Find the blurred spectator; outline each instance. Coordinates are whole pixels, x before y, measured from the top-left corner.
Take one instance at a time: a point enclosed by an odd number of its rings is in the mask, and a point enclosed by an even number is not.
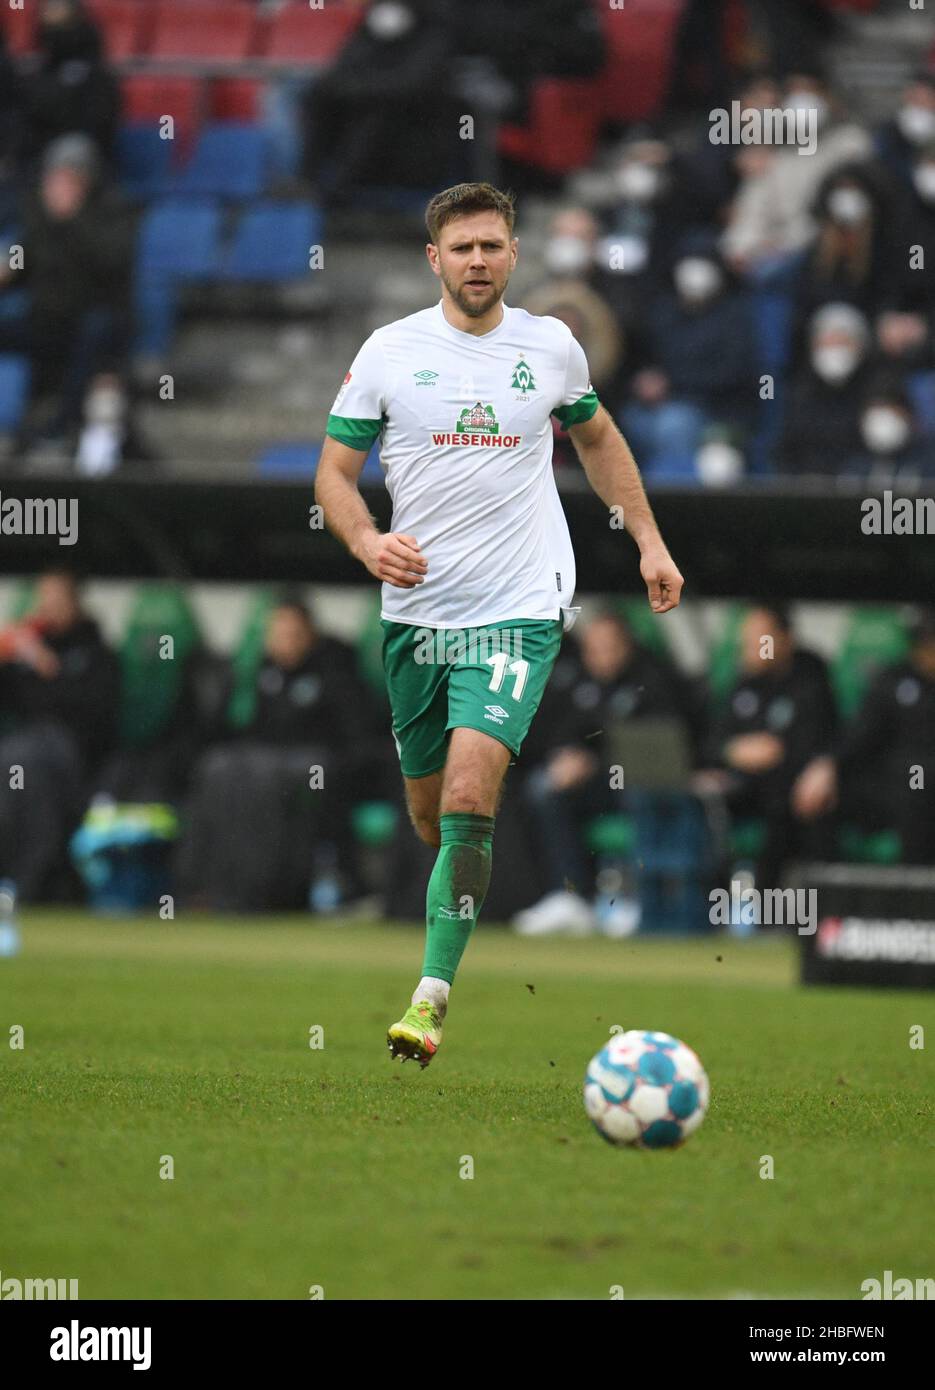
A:
[[[586,286],[607,305],[622,332],[629,336],[637,331],[644,306],[641,277],[627,274],[618,263],[622,249],[613,237],[602,237],[600,225],[594,213],[583,207],[562,207],[550,221],[543,257],[547,279],[532,294],[547,300],[555,284],[565,291],[569,283]],[[543,309],[530,309],[530,312],[543,313]],[[592,379],[598,379],[592,369]]]
[[[0,742],[0,766],[6,769],[22,768],[22,785],[16,788],[8,771],[0,780],[0,874],[14,879],[24,900],[35,900],[62,887],[53,880],[64,860],[67,837],[81,816],[89,780],[114,738],[118,688],[117,664],[101,636],[96,622],[84,611],[75,579],[66,573],[51,572],[39,578],[35,602],[27,617],[0,632],[0,706],[7,730]]]
[[[67,135],[53,143],[44,154],[38,190],[24,208],[22,227],[23,269],[16,272],[0,261],[0,290],[27,288],[30,303],[25,317],[0,317],[0,351],[25,353],[32,361],[35,395],[52,394],[55,400],[47,419],[34,430],[63,449],[80,422],[86,395],[92,386],[112,388],[126,355],[133,237],[125,207],[119,196],[103,181],[94,145],[86,135]]]
[[[925,438],[935,437],[935,350],[930,323],[922,313],[888,310],[879,316],[875,325],[876,349],[876,362],[882,370],[897,376],[903,381],[913,407],[920,435]]]
[[[861,440],[858,422],[867,387],[867,355],[870,341],[869,326],[861,313],[848,304],[830,304],[817,311],[808,324],[808,359],[793,376],[780,454],[780,470],[786,473],[833,476],[846,461],[861,451]]]
[[[451,99],[449,84],[439,80],[439,73],[448,72],[457,47],[448,6],[428,0],[375,0],[331,67],[315,80],[305,96],[303,171],[322,203],[334,206],[346,202],[357,188],[390,185],[422,187],[438,180],[456,153],[455,125],[442,119]]]
[[[905,249],[894,244],[892,233],[892,196],[875,164],[853,164],[840,167],[824,183],[815,202],[816,236],[798,276],[796,297],[797,337],[801,334],[806,320],[822,305],[831,302],[851,303],[869,317],[884,306],[893,292],[897,258]]]
[[[617,613],[606,612],[586,624],[580,638],[580,665],[566,660],[560,684],[549,688],[535,724],[534,742],[524,751],[535,760],[523,783],[523,795],[535,831],[539,860],[547,877],[548,890],[542,900],[513,919],[521,934],[538,935],[567,930],[586,931],[594,929],[596,917],[588,899],[593,887],[593,868],[582,837],[587,820],[602,812],[627,809],[625,793],[609,787],[609,757],[601,734],[613,723],[631,719],[672,717],[691,727],[690,703],[683,680],[671,663],[636,642],[625,620]]]
[[[22,79],[22,96],[27,158],[40,155],[47,145],[65,134],[80,132],[91,138],[106,160],[113,155],[120,110],[119,86],[107,66],[98,28],[80,0],[40,0],[37,44],[39,59],[38,69]]]
[[[646,314],[647,362],[631,379],[631,399],[621,412],[621,425],[648,473],[659,470],[690,475],[707,431],[724,430],[744,436],[752,426],[757,406],[757,355],[751,311],[746,293],[735,284],[716,251],[713,237],[698,233],[682,241],[672,270],[672,286],[652,301]]]
[[[547,277],[523,298],[522,305],[530,314],[554,316],[565,322],[586,352],[592,381],[606,403],[614,400],[620,389],[618,382],[625,374],[628,357],[628,334],[639,313],[636,295],[628,297],[629,277],[618,277],[602,263],[606,249],[599,237],[599,227],[593,214],[584,208],[564,208],[553,217],[543,255]],[[557,433],[558,461],[572,448],[563,432]]]
[[[935,476],[935,448],[921,439],[912,401],[904,386],[896,379],[881,379],[872,384],[863,403],[859,420],[862,447],[842,468],[842,474],[857,474],[865,478],[870,487],[883,488],[898,482],[912,487],[922,478]]]
[[[693,225],[704,222],[704,212],[693,203],[693,190],[683,162],[668,142],[662,140],[638,137],[626,142],[614,157],[613,176],[616,193],[609,244],[624,275],[643,277],[643,285],[653,292],[667,281],[678,242]]]
[[[731,817],[762,821],[763,841],[755,872],[757,887],[777,887],[783,863],[802,850],[824,855],[824,838],[806,831],[795,817],[790,799],[792,787],[807,763],[830,747],[835,727],[834,703],[825,665],[816,655],[797,646],[787,610],[771,602],[758,602],[746,617],[741,632],[740,675],[714,731],[709,750],[712,766],[695,777],[698,794],[722,793]]]
[[[926,146],[935,143],[935,72],[922,71],[916,74],[903,90],[898,108],[894,116],[880,127],[876,135],[876,148],[881,161],[889,171],[909,184],[917,153]]]
[[[21,114],[20,80],[14,63],[7,50],[5,31],[0,26],[0,166],[10,162],[18,147]],[[3,207],[0,203],[0,226],[6,226]]]
[[[468,62],[462,72],[467,81],[464,90],[475,89],[485,66],[506,89],[500,113],[505,120],[523,122],[527,117],[530,91],[537,77],[589,78],[598,74],[604,58],[604,40],[598,13],[592,5],[575,0],[514,0],[506,6],[499,0],[472,0],[469,24],[461,24],[463,10],[455,6],[450,21],[456,36],[457,54]]]
[[[910,172],[910,185],[898,249],[898,265],[902,307],[931,315],[935,313],[935,277],[932,266],[935,255],[935,139],[920,148],[912,161]],[[916,247],[922,247],[924,263],[920,258]]]
[[[935,612],[928,610],[915,622],[908,659],[880,672],[870,687],[855,720],[843,732],[831,753],[813,760],[800,775],[794,788],[794,805],[798,816],[819,826],[837,806],[842,820],[869,832],[894,828],[900,836],[902,862],[931,864],[935,855],[935,729]]]
[[[286,598],[271,611],[266,631],[264,655],[255,677],[253,717],[237,737],[206,752],[194,771],[187,841],[181,850],[180,877],[187,896],[196,904],[220,910],[244,911],[305,908],[316,875],[334,880],[335,897],[353,895],[356,885],[349,809],[361,796],[374,715],[370,695],[355,673],[353,653],[343,643],[321,634],[301,601]]]
[[[710,122],[706,118],[700,125],[697,136],[681,162],[685,187],[693,212],[693,220],[713,226],[722,225],[726,219],[744,169],[743,155],[751,153],[751,147],[712,142]],[[781,87],[775,76],[767,71],[750,73],[732,92],[731,99],[738,102],[742,121],[751,119],[751,113],[759,113],[779,107],[781,100]],[[720,96],[711,105],[719,105]]]
[[[812,153],[802,154],[795,145],[751,147],[754,158],[742,164],[743,181],[732,206],[723,244],[724,254],[736,270],[766,273],[807,245],[815,230],[810,210],[822,182],[838,166],[869,157],[872,152],[871,138],[861,126],[839,115],[832,92],[818,71],[798,71],[789,74],[782,95],[783,109],[807,112],[816,124],[816,146]]]

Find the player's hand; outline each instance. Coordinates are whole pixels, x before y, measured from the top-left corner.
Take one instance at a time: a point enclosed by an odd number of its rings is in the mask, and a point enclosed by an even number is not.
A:
[[[557,791],[565,791],[581,785],[593,775],[597,768],[597,760],[594,754],[589,750],[569,746],[558,750],[551,757],[548,764],[548,779],[550,787]]]
[[[684,581],[681,574],[665,547],[661,544],[646,547],[641,554],[640,572],[646,584],[651,608],[656,613],[662,614],[677,606],[679,602]]]
[[[757,774],[769,771],[781,763],[785,754],[785,747],[779,737],[764,731],[736,736],[728,742],[724,750],[726,761],[734,768],[747,774]]]
[[[832,809],[837,799],[837,776],[835,762],[829,757],[819,757],[811,761],[800,774],[793,786],[791,794],[792,809],[801,819],[811,820]]]
[[[409,535],[373,532],[365,537],[361,544],[359,557],[371,574],[382,581],[404,589],[412,589],[423,583],[427,570],[427,563],[415,538]]]

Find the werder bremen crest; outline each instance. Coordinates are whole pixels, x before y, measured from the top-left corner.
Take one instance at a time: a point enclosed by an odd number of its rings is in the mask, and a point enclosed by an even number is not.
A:
[[[521,357],[514,370],[511,382],[511,388],[518,390],[525,394],[536,389],[535,383],[531,369]]]
[[[456,432],[461,433],[481,430],[487,434],[499,434],[499,426],[492,406],[478,402],[472,407],[465,407],[460,414],[456,428]]]

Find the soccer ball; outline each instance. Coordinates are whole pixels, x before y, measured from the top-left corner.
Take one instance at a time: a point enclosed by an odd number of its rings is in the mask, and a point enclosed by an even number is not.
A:
[[[651,1148],[672,1147],[683,1143],[702,1123],[709,1101],[709,1081],[699,1059],[693,1050],[667,1033],[632,1030],[614,1035],[589,1063],[584,1082],[585,1111],[603,1138],[613,1145]]]

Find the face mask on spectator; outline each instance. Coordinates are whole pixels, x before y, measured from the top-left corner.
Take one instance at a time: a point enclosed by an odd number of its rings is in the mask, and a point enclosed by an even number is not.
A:
[[[935,111],[925,106],[911,103],[907,103],[900,108],[896,118],[898,127],[903,136],[911,143],[921,145],[935,138]]]
[[[625,199],[643,203],[652,201],[656,196],[660,187],[660,174],[658,168],[643,162],[631,161],[623,164],[618,170],[616,176],[617,185],[620,195]]]
[[[414,17],[411,10],[405,4],[397,3],[393,0],[382,0],[368,9],[366,21],[371,33],[379,39],[389,41],[397,39],[408,31],[414,23]]]
[[[829,109],[827,101],[817,94],[805,92],[794,92],[786,96],[783,105],[788,109],[795,111],[801,110],[806,111],[814,111],[817,125],[822,125],[828,114]]]
[[[721,289],[723,281],[721,272],[716,264],[704,257],[687,257],[676,263],[673,272],[673,277],[676,288],[681,297],[694,303],[707,302]]]
[[[743,474],[744,462],[742,454],[735,446],[726,441],[712,440],[703,444],[696,455],[695,464],[698,477],[706,486],[723,486],[736,482]]]
[[[867,217],[871,209],[870,200],[864,192],[857,187],[844,186],[835,188],[830,192],[827,205],[829,214],[835,222],[848,227],[856,226]]]
[[[862,416],[860,423],[861,434],[868,449],[875,453],[891,453],[903,448],[908,441],[910,430],[908,422],[900,412],[888,406],[881,405],[868,408]]]
[[[578,275],[587,270],[592,261],[592,251],[589,242],[583,238],[571,235],[562,235],[551,238],[546,245],[544,258],[547,267],[551,273],[558,275]]]
[[[913,172],[913,183],[920,198],[927,202],[935,202],[935,163],[929,161],[917,165]]]
[[[859,361],[858,349],[842,344],[830,344],[825,346],[819,346],[813,350],[811,360],[814,371],[826,383],[837,383],[845,380],[854,373]]]

